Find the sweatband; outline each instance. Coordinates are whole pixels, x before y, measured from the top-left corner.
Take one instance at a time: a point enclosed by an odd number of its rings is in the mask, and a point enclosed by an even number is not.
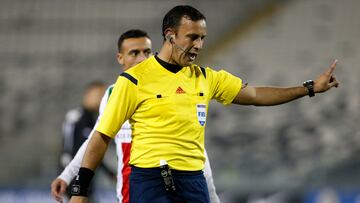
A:
[[[74,196],[82,196],[87,197],[88,195],[88,189],[91,181],[94,175],[94,172],[90,169],[82,167],[79,170],[78,174],[75,178],[74,184],[71,187],[71,195]]]

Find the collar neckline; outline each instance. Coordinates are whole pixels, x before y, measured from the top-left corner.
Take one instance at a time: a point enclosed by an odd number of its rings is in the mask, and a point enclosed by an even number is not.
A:
[[[180,71],[183,67],[179,65],[171,64],[162,60],[156,55],[155,54],[155,58],[160,65],[162,65],[164,68],[173,73],[176,73]]]

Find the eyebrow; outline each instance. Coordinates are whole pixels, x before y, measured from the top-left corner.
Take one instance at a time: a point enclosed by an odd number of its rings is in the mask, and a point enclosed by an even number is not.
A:
[[[133,49],[129,50],[128,54],[129,53],[140,52],[145,52],[150,51],[151,53],[152,49],[151,48],[147,48],[142,50],[140,49]]]
[[[198,37],[202,38],[206,37],[206,33],[205,35],[202,35],[194,33],[190,33],[186,35],[186,36],[190,37],[194,37],[198,38]]]

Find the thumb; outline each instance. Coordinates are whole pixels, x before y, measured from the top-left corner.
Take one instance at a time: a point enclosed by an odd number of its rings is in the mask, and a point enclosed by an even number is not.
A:
[[[332,76],[330,79],[329,83],[330,87],[336,87],[336,89],[339,85],[339,83],[335,76]]]

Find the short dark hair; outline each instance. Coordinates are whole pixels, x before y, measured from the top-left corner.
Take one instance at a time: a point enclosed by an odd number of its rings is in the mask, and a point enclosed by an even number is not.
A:
[[[95,80],[90,82],[86,85],[85,90],[89,90],[94,88],[106,86],[106,83],[100,80]]]
[[[118,50],[120,53],[122,45],[124,40],[131,38],[140,38],[145,37],[149,39],[150,39],[150,38],[147,33],[148,32],[146,32],[142,30],[136,29],[133,29],[129,30],[125,32],[119,37],[118,42]]]
[[[172,28],[177,29],[180,24],[181,20],[184,16],[187,16],[190,20],[195,21],[202,20],[206,20],[205,16],[199,11],[193,7],[188,5],[178,5],[170,10],[164,17],[163,19],[162,30],[162,34],[165,40],[165,30],[169,28]]]

